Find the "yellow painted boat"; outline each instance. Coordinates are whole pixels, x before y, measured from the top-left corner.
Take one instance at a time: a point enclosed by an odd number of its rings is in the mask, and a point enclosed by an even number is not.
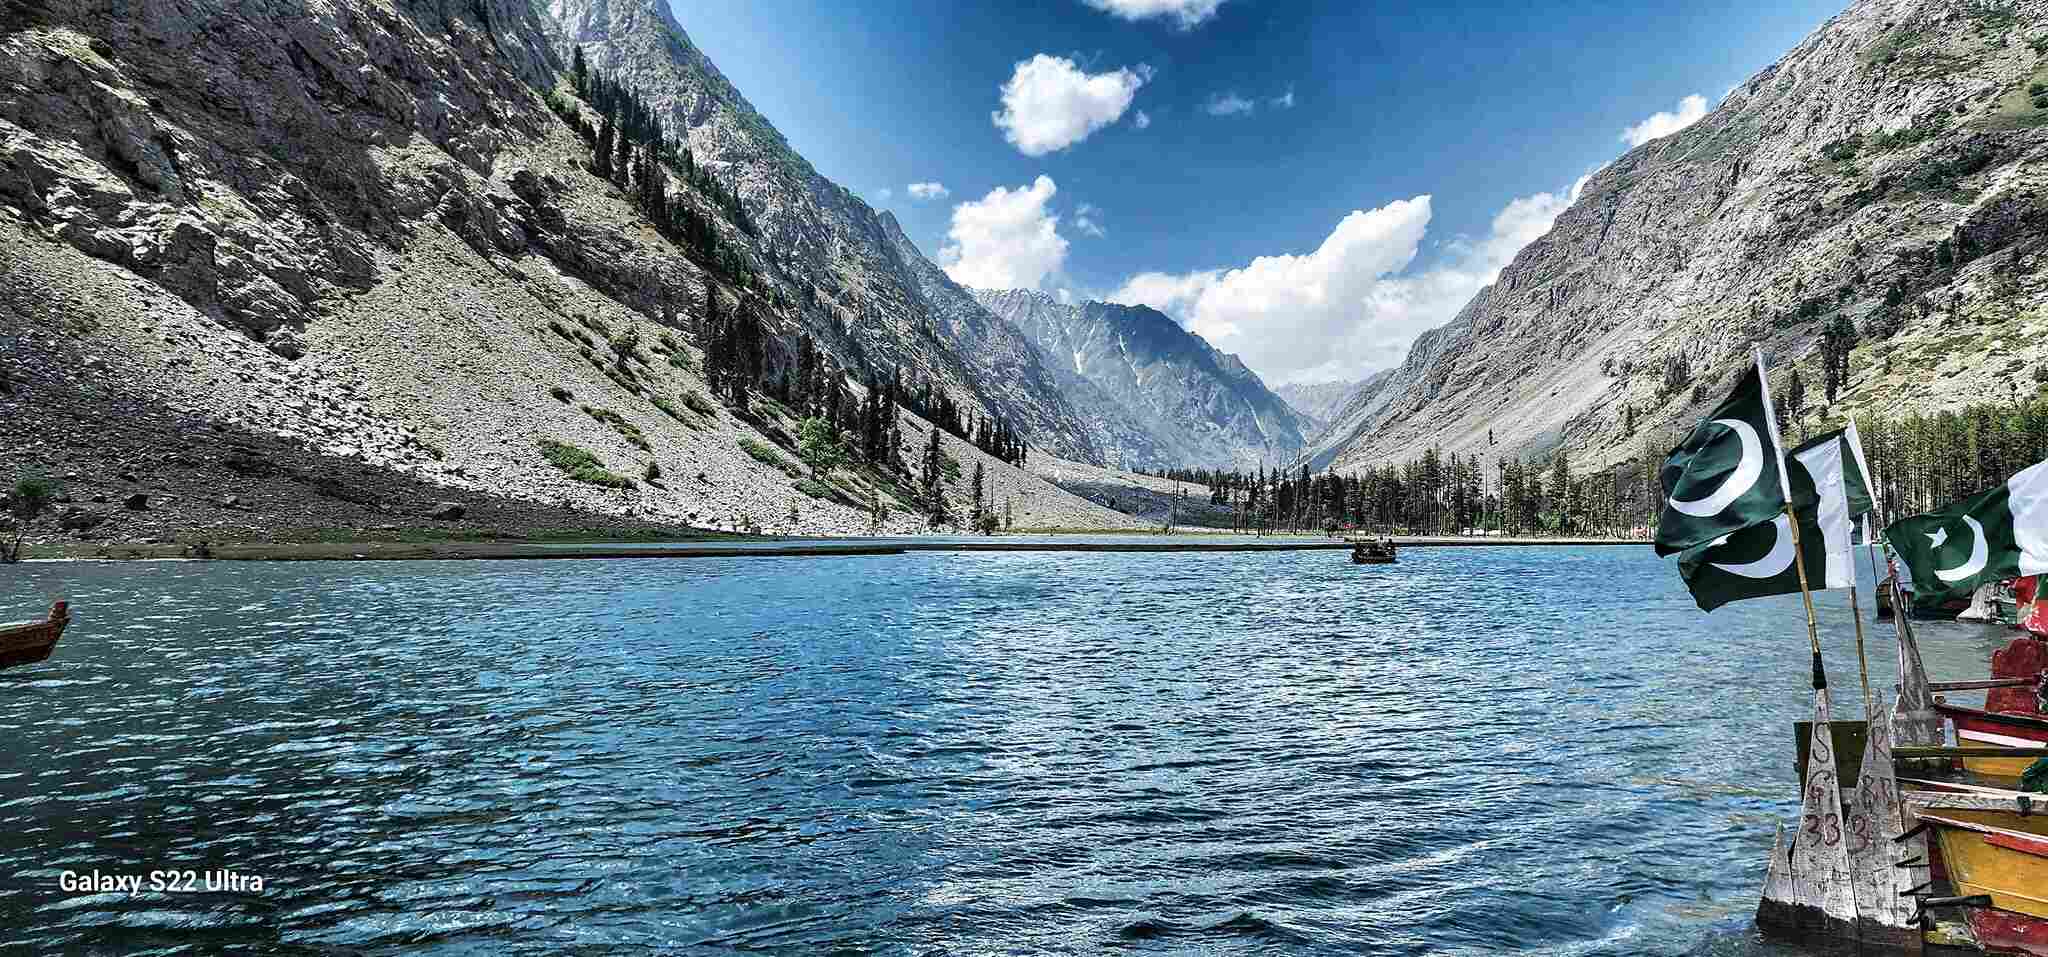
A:
[[[1937,702],[1936,711],[1953,722],[1959,745],[1970,747],[2034,749],[2048,747],[2048,717],[1992,712]],[[1965,756],[1962,760],[1964,769],[1976,774],[2002,778],[2018,778],[2038,758],[2032,757]]]
[[[2048,836],[2037,822],[2031,831],[1971,821],[1945,815],[1923,814],[1920,819],[1933,825],[1952,882],[1961,894],[1989,894],[1995,908],[2040,918],[2048,918]],[[2014,816],[2014,820],[1999,823],[2022,823]]]
[[[1930,829],[1951,884],[1959,895],[1988,895],[1995,910],[2036,919],[2048,919],[2048,796],[1982,787],[1960,787],[1950,791],[1908,791],[1900,795],[1912,818]]]

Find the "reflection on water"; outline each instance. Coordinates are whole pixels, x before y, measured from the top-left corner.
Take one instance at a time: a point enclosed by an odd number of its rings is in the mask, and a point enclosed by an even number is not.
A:
[[[0,675],[0,947],[49,953],[446,951],[529,954],[702,946],[787,952],[994,953],[1767,953],[1747,929],[1774,823],[1795,814],[1789,726],[1808,701],[1798,599],[1746,603],[1703,617],[1648,548],[1412,549],[1398,566],[1355,568],[1339,553],[1181,555],[933,553],[874,558],[668,561],[34,565],[0,583],[0,619],[25,616],[63,593],[80,616],[51,661]],[[60,873],[189,869],[262,876],[263,894],[65,894]],[[1982,676],[1998,631],[1941,624],[1921,633],[1936,677]],[[1838,708],[1859,709],[1845,593],[1822,600]],[[1870,633],[1881,686],[1893,669],[1888,626]]]

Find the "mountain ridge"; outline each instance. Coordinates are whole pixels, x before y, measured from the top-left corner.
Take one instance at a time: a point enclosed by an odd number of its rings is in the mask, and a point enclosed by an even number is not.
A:
[[[1951,408],[1976,396],[2034,390],[2031,370],[2048,365],[2042,310],[2048,113],[2028,101],[2027,85],[2048,79],[2048,8],[2036,0],[1999,6],[1920,0],[1858,0],[1686,129],[1635,148],[1591,176],[1578,200],[1448,323],[1419,338],[1402,364],[1360,385],[1310,451],[1309,463],[1341,469],[1413,459],[1429,448],[1490,457],[1543,457],[1562,447],[1587,466],[1662,453],[1663,431],[1689,425],[1757,343],[1783,376],[1798,365],[1806,382],[1819,382],[1822,331],[1839,316],[1855,326],[1857,342],[1835,401],[1807,406],[1813,418]],[[1994,365],[1955,360],[1971,342],[2002,342],[2010,361]],[[1900,361],[1936,363],[1925,376],[1899,371]]]
[[[1090,409],[1101,432],[1141,430],[1154,440],[1150,448],[1118,447],[1109,451],[1131,468],[1249,467],[1291,456],[1306,443],[1302,417],[1236,357],[1222,352],[1166,315],[1148,307],[1090,301],[1068,304],[1037,290],[974,290],[974,295],[987,309],[1024,333],[1071,394],[1098,403]],[[1099,405],[1105,397],[1114,407]]]

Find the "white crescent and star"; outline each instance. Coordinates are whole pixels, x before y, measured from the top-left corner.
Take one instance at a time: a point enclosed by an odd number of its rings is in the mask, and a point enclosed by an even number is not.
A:
[[[1794,559],[1794,550],[1791,542],[1789,517],[1782,514],[1773,521],[1774,541],[1771,550],[1761,558],[1750,562],[1729,564],[1709,563],[1716,569],[1746,578],[1765,579],[1776,577],[1791,567]],[[1727,541],[1725,536],[1715,544]]]
[[[1965,514],[1961,520],[1968,526],[1974,537],[1969,557],[1962,565],[1947,569],[1937,569],[1935,574],[1941,581],[1954,582],[1970,578],[1982,572],[1988,562],[1988,548],[1983,526],[1974,518]],[[1946,529],[1938,529],[1928,535],[1938,549],[1946,540]]]
[[[1673,496],[1669,501],[1670,506],[1681,513],[1693,517],[1710,517],[1720,513],[1751,489],[1762,475],[1764,461],[1762,444],[1754,427],[1739,419],[1726,418],[1713,420],[1713,424],[1724,426],[1736,432],[1741,444],[1741,460],[1718,489],[1704,498],[1682,501]]]

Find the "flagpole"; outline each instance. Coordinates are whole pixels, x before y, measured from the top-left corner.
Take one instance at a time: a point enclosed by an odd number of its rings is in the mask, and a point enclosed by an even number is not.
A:
[[[1812,658],[1812,686],[1817,690],[1825,689],[1827,685],[1817,630],[1817,620],[1800,539],[1799,526],[1795,512],[1782,441],[1771,396],[1766,366],[1761,346],[1753,346],[1753,354],[1758,374],[1765,415],[1775,456],[1787,522],[1791,532],[1794,560],[1803,599]]]
[[[1866,723],[1874,719],[1872,698],[1865,647],[1865,634],[1860,605],[1859,589],[1852,556],[1850,594],[1855,620],[1859,671],[1864,699]],[[1859,474],[1872,500],[1872,510],[1864,515],[1864,530],[1867,547],[1872,543],[1871,514],[1877,510],[1877,495],[1874,482],[1871,478],[1860,441],[1860,435],[1852,417],[1846,427],[1846,437]],[[1874,587],[1877,580],[1873,561]]]

